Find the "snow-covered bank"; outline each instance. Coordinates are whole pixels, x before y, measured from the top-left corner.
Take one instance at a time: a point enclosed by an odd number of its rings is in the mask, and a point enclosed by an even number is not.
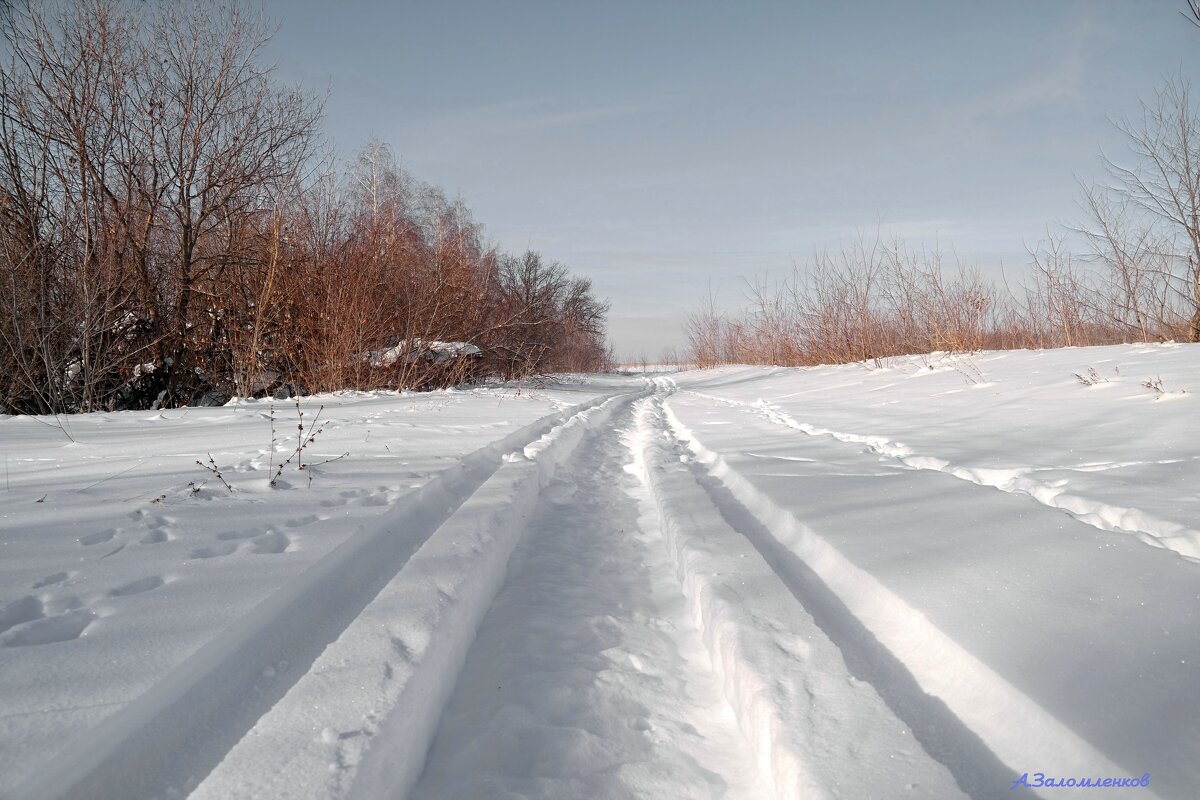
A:
[[[782,559],[781,569],[812,573],[925,692],[941,701],[1015,776],[1031,771],[1076,778],[1153,775],[1148,793],[1181,798],[1200,781],[1191,753],[1200,745],[1200,698],[1195,681],[1200,649],[1200,567],[1184,550],[1189,538],[1162,539],[1142,530],[1113,530],[1090,516],[1025,492],[997,492],[992,485],[908,459],[910,453],[934,454],[966,468],[1054,474],[1053,487],[1087,499],[1088,507],[1143,508],[1188,529],[1200,484],[1200,426],[1191,407],[1200,379],[1200,348],[1167,346],[984,355],[938,372],[916,357],[878,371],[859,365],[808,370],[729,369],[677,376],[682,391],[667,402],[677,429],[708,469],[765,525]],[[1154,370],[1184,393],[1166,400],[1137,383],[1098,392],[1075,377],[1089,363],[1108,364],[1113,377]],[[1173,465],[1169,480],[1159,481],[1164,463]]]
[[[267,482],[297,443],[297,413],[285,403],[274,403],[275,439],[272,455],[271,403],[245,403],[217,409],[86,415],[46,420],[0,419],[0,445],[8,465],[8,487],[0,515],[0,622],[1,632],[0,710],[0,794],[6,794],[21,776],[46,775],[40,768],[76,736],[90,752],[89,730],[132,702],[163,691],[163,683],[182,672],[207,672],[219,662],[237,670],[241,655],[288,660],[265,642],[259,647],[252,616],[275,625],[297,623],[325,607],[297,594],[298,587],[321,588],[313,576],[338,581],[333,562],[365,565],[372,558],[345,557],[345,546],[389,531],[388,516],[404,523],[404,507],[422,514],[429,504],[407,502],[438,487],[430,482],[465,456],[546,415],[549,425],[569,406],[592,402],[605,387],[566,387],[550,392],[481,391],[402,396],[391,394],[314,397],[302,403],[309,426],[321,404],[325,429],[302,454],[309,464],[350,452],[337,462],[300,471],[290,464],[273,489]],[[265,684],[277,691],[304,670],[301,663],[290,663]],[[234,493],[194,463],[211,454]],[[303,651],[322,646],[318,636],[281,637]],[[210,742],[192,742],[186,750],[211,752]],[[240,628],[248,650],[232,646]],[[175,689],[185,691],[195,682],[182,679]],[[140,726],[131,718],[127,733]]]
[[[970,356],[943,354],[886,359],[882,362],[794,370],[736,367],[687,374],[679,380],[682,387],[740,408],[749,405],[781,426],[862,446],[909,467],[943,471],[969,481],[1027,495],[1102,529],[1128,531],[1152,546],[1164,546],[1189,557],[1200,558],[1200,499],[1194,489],[1200,462],[1200,431],[1195,404],[1200,401],[1200,346],[1169,343],[1036,351],[999,351]]]
[[[1129,796],[1183,800],[1199,782],[1200,563],[1189,552],[1198,526],[1200,347],[1171,345],[895,359],[886,364],[787,370],[738,367],[655,376],[579,376],[551,390],[327,397],[304,401],[306,432],[323,402],[321,434],[270,486],[301,434],[295,407],[257,403],[178,412],[0,420],[0,448],[10,465],[0,507],[0,795],[6,797],[434,797],[912,797],[1066,796],[1109,797],[1117,780]]]
[[[345,796],[353,785],[355,797],[399,796],[416,781],[445,700],[482,619],[504,578],[504,569],[540,489],[549,481],[557,464],[573,449],[588,426],[606,420],[629,397],[621,397],[579,410],[534,440],[527,435],[510,436],[489,448],[502,463],[483,482],[475,482],[456,509],[325,651],[304,677],[255,725],[195,792],[196,799],[247,796]],[[515,455],[535,448],[532,457]]]

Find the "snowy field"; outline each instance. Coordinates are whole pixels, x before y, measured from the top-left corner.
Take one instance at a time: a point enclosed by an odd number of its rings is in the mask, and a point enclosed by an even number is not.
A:
[[[292,402],[238,401],[224,407],[0,420],[0,797],[7,798],[701,798],[1193,798],[1200,783],[1200,345],[1162,345],[919,356],[813,369],[728,368],[642,375],[573,376],[550,388],[323,395]]]

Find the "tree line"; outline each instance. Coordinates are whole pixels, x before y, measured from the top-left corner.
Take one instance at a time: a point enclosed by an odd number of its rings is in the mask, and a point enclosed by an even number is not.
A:
[[[355,388],[432,388],[493,376],[511,379],[552,370],[593,370],[606,364],[606,304],[596,297],[589,281],[532,251],[512,256],[490,246],[466,205],[403,171],[388,144],[372,140],[345,165],[321,145],[322,101],[312,91],[280,85],[263,59],[268,22],[243,6],[190,3],[135,4],[119,0],[9,4],[0,23],[8,52],[0,77],[0,413],[39,413],[170,406],[259,394],[281,388],[310,392]]]
[[[1106,180],[1082,188],[1085,220],[1031,247],[1029,269],[1015,284],[986,280],[976,268],[903,242],[864,237],[833,252],[818,253],[801,269],[773,284],[751,283],[748,306],[736,314],[721,313],[712,300],[689,317],[686,326],[690,359],[702,367],[731,362],[793,366],[853,362],[910,353],[1073,346],[1170,340],[1200,342],[1200,109],[1191,98],[1188,82],[1179,77],[1168,81],[1136,118],[1116,122],[1130,149],[1127,162],[1105,159]]]

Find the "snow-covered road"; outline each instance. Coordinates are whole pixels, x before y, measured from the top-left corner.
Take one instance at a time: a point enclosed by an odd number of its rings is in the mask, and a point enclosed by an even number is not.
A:
[[[268,416],[252,403],[162,421],[150,413],[47,420],[0,419],[0,444],[10,468],[0,554],[0,796],[15,798],[564,798],[792,798],[1191,797],[1200,783],[1200,562],[1195,485],[1200,485],[1200,429],[1193,406],[1200,379],[1197,349],[1164,346],[905,359],[882,365],[793,370],[727,369],[657,377],[608,377],[517,396],[486,390],[421,397],[325,398],[327,455],[352,454],[271,489],[267,474],[296,442],[249,450],[243,442]],[[187,487],[205,474],[186,463],[199,446],[225,468],[235,491]],[[1156,374],[1171,396],[1121,375]],[[70,443],[46,423],[71,425]]]
[[[637,481],[624,470],[630,455],[617,432],[632,423],[629,403],[608,424],[590,433],[542,492],[528,528],[509,566],[508,578],[482,624],[447,707],[413,798],[574,797],[603,798],[638,797],[765,797],[749,747],[740,736],[654,520],[639,509]]]

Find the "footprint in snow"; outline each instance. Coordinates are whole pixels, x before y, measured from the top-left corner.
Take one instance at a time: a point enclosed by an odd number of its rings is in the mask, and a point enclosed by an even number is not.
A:
[[[45,577],[33,584],[31,588],[37,589],[63,582],[70,578],[73,573],[65,572],[58,572]]]
[[[275,554],[284,553],[291,544],[291,540],[285,535],[279,532],[271,531],[252,540],[252,552],[259,554]]]
[[[109,597],[119,597],[139,594],[153,590],[162,586],[166,583],[163,578],[159,576],[149,576],[123,585],[113,589],[109,593]]]
[[[235,531],[228,531],[217,534],[217,539],[224,541],[233,541],[253,538],[261,534],[261,530],[252,528],[247,530]]]
[[[163,516],[154,516],[147,523],[149,530],[139,541],[143,544],[156,544],[169,541],[174,538],[172,534],[175,520],[169,517]]]
[[[320,506],[329,508],[348,505],[359,505],[376,506],[385,505],[389,502],[388,497],[389,487],[379,487],[375,490],[369,489],[346,490],[339,493],[337,498],[321,501]]]
[[[224,542],[213,546],[205,547],[193,548],[190,553],[190,558],[195,559],[206,559],[220,557],[228,555],[236,551],[237,545],[229,542]]]
[[[139,540],[141,544],[147,544],[147,545],[163,543],[170,540],[170,537],[165,530],[159,529],[152,529]]]
[[[22,624],[41,618],[44,614],[44,607],[42,601],[30,594],[9,603],[0,610],[0,633]]]
[[[0,647],[21,647],[57,643],[79,638],[84,632],[99,616],[89,609],[79,609],[55,616],[39,618],[11,630],[0,637]]]
[[[83,546],[91,546],[109,541],[114,538],[118,531],[112,528],[96,532],[79,537],[78,542]]]
[[[576,492],[577,488],[575,484],[561,481],[555,481],[546,487],[542,493],[542,497],[548,502],[556,504],[563,504],[569,502]]]

